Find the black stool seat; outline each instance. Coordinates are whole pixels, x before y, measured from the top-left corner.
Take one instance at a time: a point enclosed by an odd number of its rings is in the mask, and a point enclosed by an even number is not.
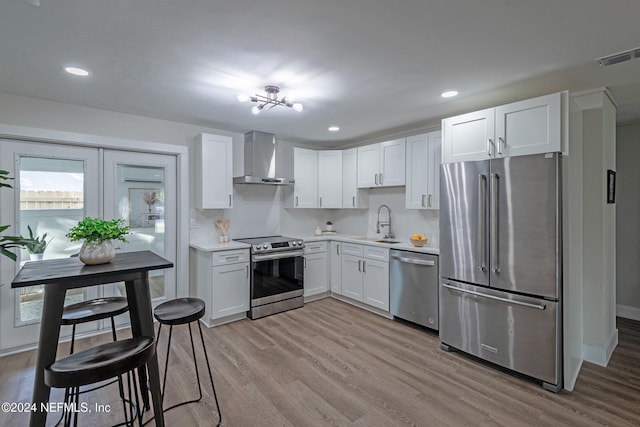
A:
[[[104,319],[122,314],[128,311],[128,302],[126,297],[106,297],[87,300],[64,307],[63,313],[61,321],[61,325],[71,325],[89,322]]]
[[[157,306],[154,311],[154,316],[160,323],[168,325],[175,325],[186,324],[197,320],[203,317],[205,313],[205,303],[203,300],[196,298],[180,298],[165,302]]]
[[[95,383],[121,375],[138,367],[148,362],[154,353],[155,349],[154,337],[137,337],[129,339],[107,343],[70,355],[56,361],[45,370],[45,382],[48,386],[59,388],[76,387]]]

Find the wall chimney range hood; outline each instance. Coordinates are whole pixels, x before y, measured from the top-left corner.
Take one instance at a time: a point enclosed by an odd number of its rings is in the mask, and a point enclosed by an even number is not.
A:
[[[263,132],[255,131],[250,131],[244,134],[244,175],[233,179],[234,184],[251,184],[274,185],[293,185],[295,180],[288,178],[276,177],[276,140],[275,135]]]

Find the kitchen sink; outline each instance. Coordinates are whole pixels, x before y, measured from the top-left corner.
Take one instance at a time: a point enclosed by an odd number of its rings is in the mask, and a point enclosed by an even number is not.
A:
[[[391,239],[382,239],[374,237],[357,237],[354,239],[358,240],[362,240],[380,243],[395,244],[400,243],[400,241]]]

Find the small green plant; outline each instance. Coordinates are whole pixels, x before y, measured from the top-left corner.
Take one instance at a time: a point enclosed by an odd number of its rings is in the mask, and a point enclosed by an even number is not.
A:
[[[15,248],[23,248],[29,240],[21,236],[0,236],[0,254],[9,258],[16,262],[17,256],[13,253],[8,249]],[[0,188],[4,187],[7,188],[12,188],[11,185],[2,181],[12,180],[13,178],[9,177],[9,172],[4,170],[0,170]],[[10,225],[2,225],[0,228],[0,233],[4,232],[4,231],[10,227]]]
[[[40,254],[44,253],[45,249],[52,239],[46,242],[47,233],[45,233],[41,236],[34,236],[31,228],[28,224],[29,238],[24,239],[25,241],[24,246],[30,254]]]
[[[119,240],[124,242],[128,242],[125,237],[130,233],[129,227],[124,225],[124,221],[121,219],[105,220],[98,218],[86,217],[75,226],[65,235],[72,241],[84,240],[88,242],[93,242],[100,243],[110,239]]]

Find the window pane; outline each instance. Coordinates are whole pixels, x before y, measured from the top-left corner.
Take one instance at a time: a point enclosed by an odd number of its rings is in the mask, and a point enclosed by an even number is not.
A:
[[[70,242],[65,235],[71,227],[84,217],[84,161],[75,160],[29,157],[21,157],[19,177],[20,181],[20,235],[29,236],[29,226],[35,237],[44,238],[48,243],[42,254],[32,253],[26,250],[20,250],[20,262],[25,262],[31,259],[50,259],[70,257],[78,252],[82,242]],[[40,320],[42,308],[43,292],[42,285],[23,288],[16,292],[17,315],[16,324],[34,323]],[[67,293],[65,304],[75,303],[84,299],[84,290],[78,289]]]

